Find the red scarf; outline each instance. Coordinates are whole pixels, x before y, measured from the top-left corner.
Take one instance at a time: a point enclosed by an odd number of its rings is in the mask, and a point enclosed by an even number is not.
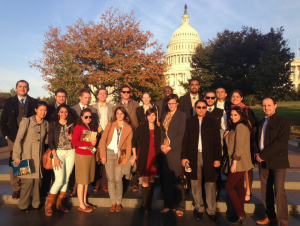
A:
[[[244,109],[249,107],[244,104],[245,103],[240,102],[240,103],[235,105],[233,104],[231,105],[231,109],[234,107],[238,106],[243,108]]]

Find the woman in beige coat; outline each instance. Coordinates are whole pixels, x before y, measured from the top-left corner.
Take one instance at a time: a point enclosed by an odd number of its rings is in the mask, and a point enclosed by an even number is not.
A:
[[[33,209],[37,211],[39,209],[40,201],[40,188],[43,168],[42,167],[42,156],[44,152],[44,144],[48,142],[48,133],[49,123],[43,119],[47,113],[47,103],[43,102],[38,102],[35,108],[36,115],[21,121],[16,138],[13,149],[13,156],[14,162],[19,163],[21,160],[28,159],[31,171],[31,174],[20,176],[22,180],[22,188],[20,198],[18,205],[21,210],[28,212],[28,209],[30,202],[31,191],[33,191],[32,205]]]
[[[251,160],[250,141],[250,127],[248,123],[247,117],[242,108],[237,106],[230,109],[230,118],[228,126],[229,130],[225,135],[225,140],[227,145],[230,162],[231,167],[228,176],[225,186],[227,192],[235,209],[235,216],[231,217],[229,221],[234,224],[246,224],[246,218],[244,208],[245,197],[244,178],[244,172],[254,167]],[[235,186],[237,189],[237,194],[235,191]]]

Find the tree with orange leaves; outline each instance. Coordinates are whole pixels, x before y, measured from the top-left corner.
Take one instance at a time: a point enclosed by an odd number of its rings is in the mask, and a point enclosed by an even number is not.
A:
[[[123,84],[127,84],[132,87],[133,98],[138,99],[143,91],[151,91],[154,100],[162,97],[163,93],[163,88],[166,83],[163,73],[167,70],[167,65],[164,61],[164,53],[160,44],[156,41],[150,42],[154,35],[149,31],[142,31],[140,28],[140,22],[137,22],[133,11],[129,14],[123,13],[118,9],[111,8],[102,14],[100,23],[89,22],[85,24],[82,20],[78,20],[73,26],[67,26],[67,30],[66,34],[62,34],[59,28],[50,26],[48,31],[45,35],[44,45],[42,51],[42,57],[30,63],[30,67],[35,67],[40,70],[43,78],[46,82],[45,88],[53,93],[58,88],[63,87],[68,93],[68,103],[77,102],[78,93],[81,88],[94,86],[96,88],[104,86],[109,86],[114,87],[114,97],[117,101],[119,94],[118,90]]]

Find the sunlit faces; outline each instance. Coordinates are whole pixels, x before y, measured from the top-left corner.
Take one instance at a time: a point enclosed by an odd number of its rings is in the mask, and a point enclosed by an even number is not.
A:
[[[243,97],[241,97],[239,93],[235,92],[234,92],[231,97],[231,102],[235,105],[241,103],[243,99]]]
[[[119,121],[123,121],[125,116],[123,112],[119,109],[118,109],[116,113],[116,119]]]
[[[240,121],[241,117],[237,112],[238,111],[232,110],[231,113],[230,117],[233,123],[236,123]]]
[[[170,94],[173,94],[173,91],[171,87],[165,87],[164,91],[164,95],[166,99]]]
[[[42,119],[46,116],[47,112],[47,107],[43,105],[40,106],[36,109],[35,110],[37,118],[38,116],[41,120]]]
[[[155,113],[153,113],[147,116],[147,118],[148,122],[153,123],[155,122],[156,118],[156,117]]]
[[[17,95],[21,97],[25,97],[27,94],[29,90],[29,88],[26,82],[19,82],[15,89],[17,93]]]
[[[131,93],[130,89],[128,87],[124,87],[121,92],[121,96],[123,100],[129,100]]]
[[[56,96],[55,94],[56,103],[59,105],[64,104],[66,101],[66,94],[62,92],[59,92],[59,94],[58,92]]]
[[[64,120],[67,119],[68,115],[68,110],[67,109],[62,107],[59,111],[58,114],[59,118]]]
[[[99,102],[104,103],[102,102],[106,102],[107,96],[107,91],[105,90],[100,90],[98,93],[97,97]]]
[[[92,121],[92,114],[89,112],[85,112],[81,117],[83,123],[87,125]]]
[[[203,117],[204,117],[207,111],[207,107],[206,103],[202,102],[198,102],[195,109],[198,116]]]
[[[191,93],[195,94],[199,92],[200,86],[199,82],[197,81],[191,81],[190,83],[190,87],[189,85]]]
[[[218,100],[223,101],[224,101],[227,96],[227,94],[224,88],[218,88],[216,91],[216,95]]]
[[[263,110],[265,113],[267,117],[269,117],[275,113],[277,106],[277,104],[274,104],[273,100],[269,98],[267,98],[263,100],[262,105]]]
[[[81,97],[80,95],[79,97],[81,105],[86,106],[88,105],[91,99],[91,94],[89,93],[84,92]]]
[[[171,112],[175,111],[176,109],[177,111],[178,104],[175,99],[172,99],[168,101],[168,106]]]
[[[151,98],[148,93],[144,93],[146,94],[143,94],[142,99],[143,104],[145,105],[149,105]]]
[[[216,97],[215,93],[211,92],[207,93],[206,93],[205,97],[206,103],[207,101],[208,106],[213,106],[216,101]]]

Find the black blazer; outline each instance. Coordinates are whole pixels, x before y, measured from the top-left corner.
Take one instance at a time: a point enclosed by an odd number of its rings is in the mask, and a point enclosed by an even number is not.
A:
[[[180,97],[179,102],[179,104],[178,109],[186,114],[186,117],[187,119],[193,116],[193,108],[191,99],[190,94],[191,93],[187,93],[186,95]],[[199,93],[199,99],[203,99],[202,98]]]
[[[220,127],[215,119],[204,116],[201,126],[202,153],[203,161],[203,171],[205,182],[216,182],[218,177],[218,173],[217,169],[213,165],[216,160],[221,162],[221,148]],[[183,142],[181,157],[181,159],[188,159],[190,163],[190,167],[192,168],[192,172],[188,173],[185,173],[187,177],[194,180],[198,179],[197,174],[198,169],[197,166],[198,155],[199,129],[199,120],[197,115],[196,115],[186,120],[186,127]]]
[[[139,124],[144,123],[148,120],[146,120],[146,115],[144,114],[144,110],[143,106],[138,106],[140,107],[136,108],[136,112],[137,118]]]
[[[289,121],[285,118],[275,113],[270,118],[266,128],[266,132],[264,140],[264,147],[263,151],[259,151],[259,144],[264,123],[265,119],[261,120],[260,124],[259,124],[257,133],[256,134],[256,145],[254,151],[255,153],[259,153],[261,159],[265,160],[266,168],[271,169],[284,169],[290,167],[288,157],[288,141],[290,133],[290,125]],[[264,162],[261,163],[264,164]]]
[[[46,120],[50,123],[52,115],[55,111],[56,110],[55,105],[55,103],[51,103],[53,104],[49,104],[47,110],[47,114],[45,118],[45,120]]]
[[[135,131],[133,135],[132,142],[132,148],[136,148],[136,150],[138,157],[137,166],[137,170],[139,174],[143,175],[146,173],[146,169],[149,151],[150,137],[149,127],[149,123],[148,122],[146,123],[140,124]],[[154,134],[155,144],[155,160],[154,165],[157,169],[159,172],[161,150],[160,147],[161,132],[159,127],[155,124]]]
[[[1,132],[4,137],[6,136],[13,142],[15,141],[19,126],[18,125],[17,120],[19,113],[19,102],[18,97],[16,94],[14,97],[8,98],[5,102],[2,113],[1,118],[0,124],[1,126]],[[26,117],[28,118],[36,114],[35,111],[35,107],[37,102],[38,101],[33,98],[27,95],[28,107],[28,109]]]

